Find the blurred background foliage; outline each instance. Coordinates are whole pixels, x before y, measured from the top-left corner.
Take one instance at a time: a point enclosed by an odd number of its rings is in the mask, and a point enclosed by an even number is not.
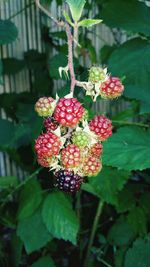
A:
[[[150,116],[150,5],[149,1],[127,0],[97,0],[93,1],[87,0],[84,13],[84,17],[89,17],[93,4],[96,11],[94,17],[103,19],[103,24],[107,26],[114,39],[113,45],[106,42],[100,50],[94,47],[90,32],[96,34],[95,28],[81,30],[79,37],[81,48],[77,50],[78,56],[75,60],[75,67],[78,79],[87,80],[89,66],[102,64],[108,66],[109,72],[120,77],[125,85],[125,90],[122,100],[126,105],[118,112],[118,100],[109,103],[115,112],[102,110],[95,107],[89,97],[85,97],[81,89],[76,88],[75,95],[89,110],[90,114],[104,113],[112,119],[114,128],[114,135],[104,144],[103,163],[103,171],[96,177],[90,178],[83,186],[81,192],[73,196],[64,194],[56,191],[53,185],[53,178],[51,173],[37,165],[34,150],[34,144],[35,140],[42,130],[42,124],[41,120],[34,111],[34,105],[39,96],[55,96],[57,82],[58,94],[61,98],[69,92],[69,83],[63,76],[63,83],[59,79],[58,66],[65,66],[67,61],[67,48],[65,31],[52,31],[52,27],[41,23],[42,40],[41,41],[45,48],[44,52],[33,49],[24,52],[22,59],[4,56],[0,61],[0,80],[1,88],[6,86],[4,77],[14,77],[14,82],[19,73],[24,69],[30,73],[30,89],[23,92],[4,92],[0,94],[0,104],[3,116],[0,120],[0,150],[8,155],[26,174],[22,180],[13,175],[0,177],[0,228],[1,232],[0,247],[0,267],[23,267],[27,266],[36,267],[71,267],[75,266],[92,267],[102,266],[113,267],[150,267],[150,261],[150,192]],[[0,19],[0,44],[1,48],[10,46],[11,42],[18,42],[19,36],[18,30],[22,26],[14,24],[13,18],[35,4],[30,0],[23,10],[19,11],[9,20]],[[42,0],[43,4],[50,8],[51,0]],[[56,0],[58,8],[63,4],[61,0]],[[0,5],[7,4],[7,0],[1,0]],[[99,97],[98,101],[101,105],[102,101]],[[126,36],[125,41],[121,36]]]

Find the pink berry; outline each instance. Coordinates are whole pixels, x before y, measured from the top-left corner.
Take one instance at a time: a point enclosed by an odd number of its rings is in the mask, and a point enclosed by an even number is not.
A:
[[[87,176],[95,176],[99,173],[102,168],[102,165],[100,161],[97,157],[89,156],[90,157],[86,158],[83,164],[82,170],[84,175]]]
[[[102,115],[98,115],[93,118],[89,124],[90,130],[94,132],[99,138],[100,141],[104,141],[109,137],[112,135],[112,125],[111,121],[104,116]]]
[[[80,104],[76,98],[63,98],[61,99],[60,99],[57,105],[55,110],[54,115],[55,120],[61,124],[61,125],[69,127],[73,127],[77,125],[78,121],[79,122],[83,115],[85,110],[84,109],[81,104],[81,102]]]
[[[100,94],[102,98],[109,99],[113,99],[118,97],[122,94],[124,90],[124,86],[123,85],[118,77],[109,77],[106,81],[101,84],[100,89]]]
[[[93,145],[92,146],[90,149],[90,153],[91,155],[99,158],[102,154],[103,150],[103,147],[101,143],[96,143]]]
[[[38,137],[35,144],[35,149],[37,154],[39,158],[44,157],[46,158],[57,155],[59,152],[61,143],[59,137],[54,134],[50,132],[43,134]]]
[[[66,169],[70,169],[71,167],[71,169],[79,166],[81,162],[81,158],[80,151],[79,147],[73,144],[68,145],[66,148],[64,148],[61,153],[61,158],[62,164]]]

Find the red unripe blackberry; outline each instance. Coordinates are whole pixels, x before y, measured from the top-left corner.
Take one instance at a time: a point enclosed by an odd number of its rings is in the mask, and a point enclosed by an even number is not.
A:
[[[77,174],[76,175],[73,171],[65,170],[59,170],[59,171],[55,173],[56,177],[56,185],[59,189],[63,191],[72,193],[75,192],[79,191],[80,188],[83,181],[83,178]]]
[[[89,124],[89,126],[90,130],[94,132],[99,138],[100,141],[104,141],[109,137],[112,135],[112,125],[111,121],[104,116],[102,115],[98,115],[93,118]]]
[[[38,164],[42,166],[47,168],[51,166],[50,165],[52,161],[52,157],[47,157],[49,158],[43,157],[38,157],[37,160]]]
[[[102,168],[102,165],[100,161],[97,157],[89,156],[89,157],[85,159],[83,165],[82,170],[84,175],[89,177],[91,176],[95,176],[99,173]]]
[[[100,89],[100,94],[102,98],[109,99],[113,99],[118,97],[121,96],[122,92],[124,91],[124,87],[121,81],[118,77],[109,77],[106,81],[101,84]]]
[[[54,99],[50,97],[43,97],[41,98],[37,101],[35,105],[35,109],[39,116],[43,117],[47,117],[52,115],[54,111],[55,106],[54,103]]]
[[[92,146],[90,149],[90,153],[91,155],[99,158],[102,154],[103,150],[103,147],[101,143],[96,143],[93,145]]]
[[[35,144],[35,149],[37,154],[39,158],[44,157],[46,158],[57,155],[59,152],[61,143],[59,137],[54,134],[50,132],[43,134],[38,137]]]
[[[68,145],[66,148],[65,148],[62,150],[61,155],[61,161],[63,166],[67,169],[74,168],[79,166],[81,162],[81,158],[80,151],[79,147],[73,144]]]
[[[44,125],[45,129],[46,127],[47,132],[54,131],[57,129],[58,125],[58,123],[51,117],[44,119],[44,123],[43,121]]]
[[[84,109],[81,104],[76,98],[61,98],[58,103],[55,110],[54,115],[55,120],[59,122],[61,125],[69,127],[73,127],[76,126],[79,121],[82,117],[84,113]]]

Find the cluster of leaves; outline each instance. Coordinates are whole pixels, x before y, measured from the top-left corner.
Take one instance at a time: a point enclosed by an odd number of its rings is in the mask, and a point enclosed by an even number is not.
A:
[[[6,113],[9,120],[0,119],[0,150],[8,153],[11,158],[20,166],[31,174],[19,183],[18,178],[13,176],[0,178],[0,213],[1,217],[0,266],[4,267],[11,266],[53,267],[84,266],[84,258],[92,225],[96,212],[96,208],[99,200],[105,203],[101,219],[99,223],[87,266],[144,267],[150,267],[150,259],[149,255],[150,245],[149,223],[150,219],[150,195],[149,191],[150,183],[150,133],[149,124],[150,102],[149,94],[150,90],[150,63],[149,59],[150,55],[149,41],[150,33],[150,9],[144,2],[136,0],[96,0],[97,14],[101,14],[104,23],[109,27],[113,34],[116,42],[113,46],[104,45],[98,55],[89,37],[89,28],[80,32],[79,41],[82,47],[78,49],[79,56],[86,62],[86,57],[90,58],[92,64],[107,64],[112,75],[124,77],[125,92],[123,98],[130,107],[112,116],[114,127],[114,134],[104,145],[103,162],[104,166],[102,171],[95,179],[91,178],[83,186],[80,194],[72,197],[56,191],[53,187],[51,182],[53,178],[50,173],[40,169],[36,164],[33,147],[35,139],[41,131],[41,120],[34,111],[34,103],[40,96],[54,94],[53,79],[59,80],[58,68],[67,64],[67,55],[66,37],[64,32],[54,32],[43,26],[43,38],[47,48],[45,54],[34,50],[27,51],[24,55],[24,59],[7,58],[0,60],[0,82],[3,83],[2,75],[14,75],[26,68],[33,77],[30,86],[32,92],[18,93],[5,93],[0,95],[0,104]],[[12,42],[17,41],[18,33],[17,27],[10,21],[0,20],[0,45],[8,45]],[[75,63],[76,72],[79,77],[87,77],[88,71],[76,58]],[[88,97],[83,97],[81,90],[76,87],[75,96],[90,109],[92,102]],[[65,86],[58,91],[60,98],[69,92],[69,84],[64,78]],[[85,8],[85,17],[87,18],[93,3],[87,1]],[[122,43],[118,37],[127,34],[129,41]],[[53,47],[59,52],[54,56],[49,56]],[[46,4],[52,1],[42,0]],[[64,44],[60,46],[60,38]],[[61,5],[61,0],[56,2]],[[84,1],[76,1],[80,4]]]

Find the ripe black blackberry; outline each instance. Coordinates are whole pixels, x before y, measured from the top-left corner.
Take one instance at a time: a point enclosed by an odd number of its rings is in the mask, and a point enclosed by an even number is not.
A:
[[[83,178],[77,174],[76,175],[73,171],[65,170],[60,170],[55,173],[56,179],[56,185],[59,189],[63,191],[72,193],[75,192],[79,191],[80,188],[83,181]]]

